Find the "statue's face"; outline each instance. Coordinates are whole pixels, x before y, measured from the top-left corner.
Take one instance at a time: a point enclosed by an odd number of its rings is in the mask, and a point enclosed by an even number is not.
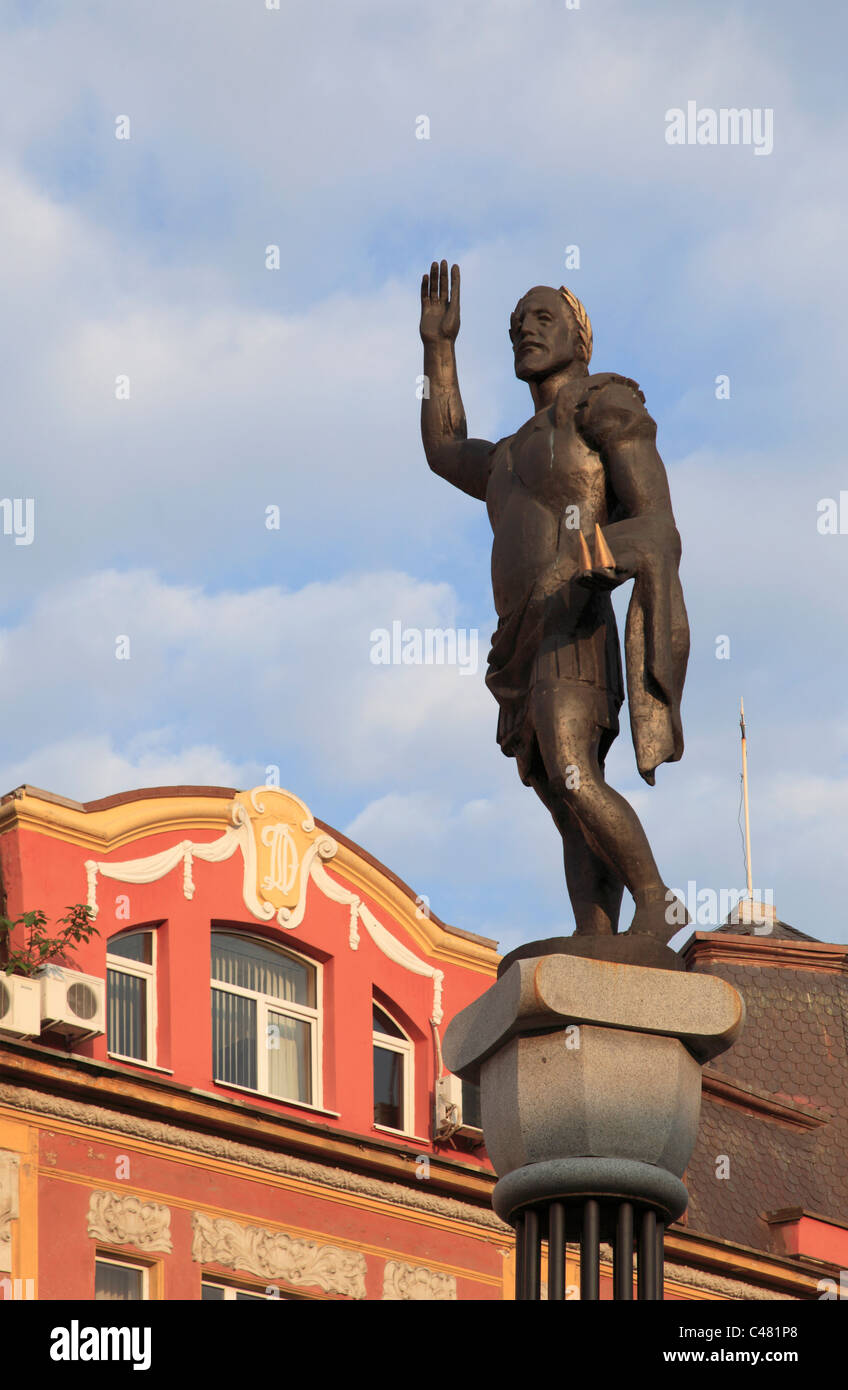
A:
[[[571,363],[577,354],[578,338],[573,316],[560,294],[550,287],[537,287],[530,290],[519,302],[510,318],[510,336],[513,346],[516,377],[526,381],[545,377]]]

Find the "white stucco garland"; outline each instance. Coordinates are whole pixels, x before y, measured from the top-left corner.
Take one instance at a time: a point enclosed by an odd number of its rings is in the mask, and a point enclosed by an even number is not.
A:
[[[308,884],[310,879],[329,900],[350,906],[349,942],[351,950],[358,950],[360,922],[382,954],[406,970],[433,979],[433,1021],[439,1025],[443,1020],[442,991],[444,972],[419,958],[380,923],[358,896],[335,881],[326,873],[323,862],[332,858],[338,850],[338,843],[328,834],[321,834],[310,844],[299,864],[299,896],[294,908],[282,907],[276,911],[272,903],[260,899],[256,894],[257,868],[256,844],[247,808],[237,800],[232,809],[233,824],[217,840],[205,843],[185,840],[156,854],[120,862],[89,860],[85,862],[88,901],[95,918],[98,914],[97,891],[98,877],[124,883],[147,884],[162,878],[183,862],[183,895],[190,901],[194,895],[193,860],[222,863],[240,849],[243,860],[243,900],[250,914],[265,922],[276,916],[277,925],[288,930],[294,930],[304,918]],[[314,821],[303,803],[298,803],[306,813],[300,827],[308,833],[315,829]],[[257,788],[249,794],[257,814],[264,814],[264,806],[257,799]]]

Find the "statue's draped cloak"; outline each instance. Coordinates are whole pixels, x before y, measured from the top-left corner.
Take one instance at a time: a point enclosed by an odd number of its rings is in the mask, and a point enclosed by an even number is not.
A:
[[[681,544],[665,489],[646,512],[628,516],[620,503],[603,531],[617,561],[635,575],[625,628],[625,661],[631,730],[639,774],[653,785],[656,769],[662,762],[679,760],[684,750],[680,706],[689,650],[689,627],[678,573]],[[526,734],[526,705],[538,653],[544,640],[551,599],[550,588],[538,581],[511,612],[503,616],[493,637],[486,681],[502,708],[497,737],[505,754],[517,756],[522,777],[528,781],[529,763]],[[652,442],[657,428],[644,406],[644,398],[636,383],[610,373],[588,378],[585,391],[573,406],[575,423],[584,440],[602,456],[611,444],[642,437]],[[597,721],[603,729],[600,751],[601,763],[618,731],[617,713],[622,699],[620,661],[614,615],[608,595],[598,595],[588,620],[605,628],[607,708],[598,710]]]
[[[616,532],[622,540],[626,535],[640,555],[625,625],[625,659],[631,731],[639,774],[653,785],[655,770],[662,763],[680,760],[684,749],[680,707],[689,651],[689,629],[678,572],[680,545],[678,534],[671,517],[645,516],[615,523],[604,531],[615,554]]]

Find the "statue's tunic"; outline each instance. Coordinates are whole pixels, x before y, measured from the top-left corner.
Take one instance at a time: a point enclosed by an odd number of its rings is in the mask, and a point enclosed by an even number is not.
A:
[[[571,689],[575,703],[601,730],[599,754],[601,763],[617,733],[624,692],[617,626],[609,593],[576,583],[582,568],[578,530],[592,547],[596,522],[606,529],[615,554],[615,524],[628,518],[612,491],[603,451],[616,442],[643,434],[653,439],[656,429],[637,384],[612,374],[598,374],[565,384],[552,405],[493,447],[486,501],[493,532],[492,579],[498,626],[492,639],[487,684],[499,703],[498,741],[504,753],[515,758],[523,781],[545,776],[530,712],[530,692],[538,687]],[[658,677],[647,668],[643,696],[634,712],[634,683],[628,646],[628,680],[640,772],[651,782],[656,762],[680,757],[679,696],[685,669],[679,613],[674,603],[677,642],[653,631],[653,612],[648,612],[647,646],[659,654]],[[657,577],[653,550],[668,551],[669,527],[677,542],[677,555],[670,553],[675,583],[679,541],[670,511],[667,518],[646,517],[647,526],[627,525],[628,541],[648,542],[644,579],[635,614],[632,603],[628,623],[644,666],[645,602],[650,610]],[[672,718],[668,738],[664,715]]]

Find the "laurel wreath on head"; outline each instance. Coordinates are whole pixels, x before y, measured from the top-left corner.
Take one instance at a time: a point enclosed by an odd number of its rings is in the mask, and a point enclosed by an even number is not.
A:
[[[593,333],[591,323],[587,311],[579,299],[567,287],[561,286],[559,291],[571,311],[575,321],[577,328],[581,354],[586,364],[591,360],[593,347]]]

